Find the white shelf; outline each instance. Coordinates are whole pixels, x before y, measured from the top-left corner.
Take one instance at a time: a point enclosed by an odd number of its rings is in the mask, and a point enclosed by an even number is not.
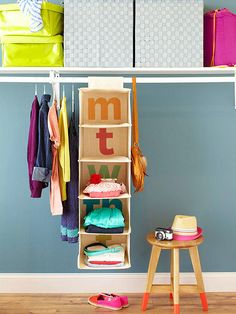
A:
[[[119,128],[130,127],[133,125],[128,123],[123,123],[121,124],[82,124],[78,126],[81,128]]]
[[[86,265],[82,259],[80,260],[78,260],[78,265],[80,269],[93,270],[108,270],[113,269],[117,270],[122,269],[126,269],[131,267],[131,265],[128,261],[128,259],[129,258],[125,257],[125,261],[124,266],[118,266],[120,267],[115,266],[109,267],[90,267]]]
[[[199,75],[197,74],[210,75],[218,74],[225,75],[233,74],[236,72],[236,68],[232,67],[207,67],[185,68],[159,68],[155,67],[149,68],[103,68],[97,67],[93,68],[69,67],[4,67],[0,67],[0,74],[34,74],[32,73],[41,74],[47,74],[51,71],[54,71],[60,74],[79,74],[83,75],[92,74],[126,74],[149,75],[147,74],[158,75],[163,75],[167,74],[174,75],[185,75],[183,74],[192,75]]]
[[[88,76],[104,75],[121,76],[127,75],[128,77],[123,78],[124,83],[132,84],[132,76],[137,76],[137,84],[186,84],[209,83],[235,83],[235,108],[236,106],[236,68],[232,67],[215,67],[203,68],[205,67],[193,68],[81,68],[75,67],[67,68],[61,67],[57,68],[43,67],[15,67],[11,68],[0,68],[0,83],[31,83],[56,84],[58,91],[60,84],[88,84]]]
[[[118,162],[121,163],[130,163],[131,161],[132,160],[127,157],[123,156],[114,156],[110,157],[102,158],[94,157],[83,157],[78,160],[81,162],[92,162],[105,163],[103,162],[110,163]]]
[[[84,227],[82,225],[80,228],[79,234],[93,235],[97,236],[98,235],[119,235],[117,236],[122,235],[127,235],[131,233],[131,228],[125,227],[124,226],[124,231],[121,233],[90,233],[86,232]]]
[[[84,194],[80,194],[78,198],[82,200],[87,200],[102,199],[122,199],[131,198],[131,195],[127,193],[123,193],[125,194],[121,194],[120,196],[114,197],[104,197],[96,198],[92,198]]]

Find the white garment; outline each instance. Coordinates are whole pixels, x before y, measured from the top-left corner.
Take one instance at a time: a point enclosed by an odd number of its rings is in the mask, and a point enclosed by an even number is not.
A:
[[[18,2],[20,9],[25,15],[30,16],[30,28],[31,32],[37,32],[43,28],[43,22],[41,16],[41,12],[42,0],[19,0],[16,2]]]
[[[124,248],[120,246],[120,250],[121,251],[112,253],[110,252],[106,253],[92,256],[88,256],[87,259],[88,262],[97,261],[111,261],[109,262],[115,261],[119,261],[120,263],[124,263]],[[116,247],[118,246],[116,245],[110,245],[109,248]]]
[[[85,260],[85,264],[90,267],[95,268],[116,268],[123,267],[125,265],[124,262],[123,262],[116,264],[108,265],[110,264],[93,264],[88,261],[86,257]]]

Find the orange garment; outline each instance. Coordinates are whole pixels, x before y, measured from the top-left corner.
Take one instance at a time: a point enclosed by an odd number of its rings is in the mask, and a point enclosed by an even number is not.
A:
[[[52,215],[62,215],[63,213],[63,208],[60,189],[59,174],[58,150],[60,146],[60,136],[58,123],[57,110],[57,102],[55,99],[54,102],[52,106],[50,107],[48,115],[48,126],[50,137],[51,142],[52,140],[52,174],[50,184],[50,206]]]

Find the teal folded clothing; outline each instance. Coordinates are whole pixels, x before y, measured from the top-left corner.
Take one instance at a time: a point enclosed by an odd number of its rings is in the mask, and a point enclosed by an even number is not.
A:
[[[91,225],[94,225],[98,227],[105,228],[116,228],[123,227],[125,226],[124,219],[123,215],[121,210],[116,208],[108,208],[104,207],[102,208],[98,208],[91,211],[88,215],[84,217],[84,227]]]

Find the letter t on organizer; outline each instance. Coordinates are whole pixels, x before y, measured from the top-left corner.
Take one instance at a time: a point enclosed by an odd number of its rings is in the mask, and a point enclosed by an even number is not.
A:
[[[96,134],[96,138],[100,139],[99,140],[99,148],[101,153],[105,155],[110,155],[114,154],[114,152],[113,148],[107,148],[107,139],[109,138],[113,138],[113,134],[112,132],[108,132],[107,133],[106,128],[99,128],[99,132],[97,133]]]

